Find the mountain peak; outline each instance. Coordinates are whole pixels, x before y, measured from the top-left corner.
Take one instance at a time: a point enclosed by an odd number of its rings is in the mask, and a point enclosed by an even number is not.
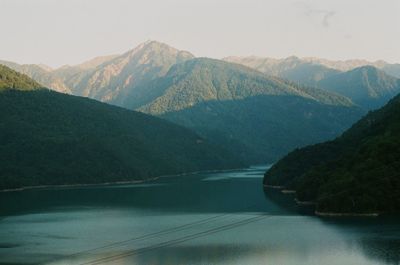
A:
[[[344,95],[348,97],[361,106],[369,110],[383,106],[387,101],[395,95],[400,92],[400,80],[371,65],[366,65],[346,72],[342,72],[320,81],[318,86],[330,91]]]
[[[140,53],[145,53],[143,54],[150,53],[167,53],[172,54],[174,55],[179,54],[183,57],[187,57],[188,59],[193,58],[194,58],[194,55],[187,51],[179,50],[165,43],[153,40],[148,40],[140,44],[131,50],[127,52],[127,54],[134,55]]]
[[[292,55],[293,56],[290,56],[284,59],[284,61],[300,61],[300,58],[296,56]]]
[[[109,58],[100,57],[87,62],[88,66],[98,65],[94,70],[87,73],[85,78],[77,77],[74,84],[73,93],[78,95],[90,97],[103,101],[123,106],[125,101],[128,101],[137,86],[148,82],[155,78],[165,75],[172,66],[195,57],[191,53],[179,50],[168,45],[154,40],[150,40],[140,44],[135,48],[115,57]]]

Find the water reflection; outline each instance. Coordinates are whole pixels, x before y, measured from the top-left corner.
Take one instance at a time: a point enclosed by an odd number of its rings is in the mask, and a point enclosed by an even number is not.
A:
[[[258,177],[246,175],[251,171],[245,170],[226,173],[206,175],[195,175],[184,177],[173,177],[161,179],[151,184],[123,185],[43,190],[27,190],[22,192],[6,193],[0,193],[0,215],[10,215],[34,212],[42,212],[73,209],[77,207],[102,207],[154,209],[169,212],[173,211],[186,213],[191,212],[201,213],[240,212],[270,212],[281,213],[281,209],[272,201],[264,201],[260,176],[264,172],[257,169],[252,174],[258,173]]]
[[[340,264],[400,264],[400,226],[398,218],[363,218],[329,219],[312,216],[312,210],[300,207],[293,203],[293,197],[274,190],[263,191],[262,182],[263,168],[222,173],[165,178],[152,183],[63,189],[37,190],[0,194],[0,264],[13,263],[79,264],[100,260],[106,264],[303,264],[333,265]]]
[[[400,219],[396,216],[385,216],[378,218],[359,218],[355,217],[351,218],[322,218],[323,223],[333,228],[344,237],[347,238],[346,243],[348,247],[355,247],[370,259],[382,264],[387,264],[394,265],[400,264]]]
[[[376,238],[362,238],[357,242],[364,254],[365,255],[379,262],[388,264],[392,265],[396,265],[400,264],[400,238],[392,238],[394,239],[386,238],[382,238],[378,237]]]

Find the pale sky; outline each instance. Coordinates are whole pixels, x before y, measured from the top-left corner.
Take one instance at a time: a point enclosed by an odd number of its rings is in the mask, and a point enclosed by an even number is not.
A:
[[[355,58],[373,60],[382,59],[391,62],[400,62],[400,0],[141,0],[0,0],[0,59],[23,63],[42,63],[55,67],[66,64],[76,64],[96,56],[122,53],[147,40],[158,40],[180,49],[187,50],[198,56],[220,58],[231,55],[254,55],[279,58],[294,55],[302,57],[311,56],[333,59],[351,59]]]

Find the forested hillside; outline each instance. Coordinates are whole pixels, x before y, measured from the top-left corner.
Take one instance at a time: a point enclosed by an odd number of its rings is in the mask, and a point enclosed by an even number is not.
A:
[[[13,188],[34,185],[96,183],[115,181],[142,180],[162,175],[188,172],[201,170],[235,168],[245,166],[236,156],[213,144],[187,129],[155,117],[109,105],[85,98],[62,94],[45,89],[39,89],[40,85],[25,76],[5,67],[1,67],[0,75],[2,91],[0,93],[0,189]]]
[[[144,87],[137,87],[136,97],[131,99],[132,107],[143,112],[159,116],[195,130],[207,139],[223,145],[250,163],[260,163],[273,162],[294,148],[334,138],[350,126],[354,122],[363,115],[363,111],[354,105],[348,98],[319,89],[302,86],[274,77],[269,77],[257,71],[239,65],[206,58],[197,58],[174,66],[164,77],[156,79]]]
[[[354,213],[389,212],[400,212],[400,96],[396,96],[384,107],[367,115],[341,136],[333,141],[306,147],[293,151],[272,167],[265,175],[264,184],[283,186],[297,191],[297,197],[301,200],[317,202],[317,211],[324,212]]]

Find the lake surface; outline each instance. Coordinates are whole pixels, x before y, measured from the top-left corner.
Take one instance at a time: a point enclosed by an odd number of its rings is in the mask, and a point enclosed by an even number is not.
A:
[[[400,264],[400,221],[396,217],[372,218],[323,219],[311,215],[310,210],[297,207],[293,202],[293,197],[273,190],[262,191],[262,176],[266,167],[253,167],[245,170],[164,178],[146,184],[100,186],[34,190],[0,193],[0,264],[172,264],[269,264],[274,265],[297,264],[317,265],[346,264]]]

